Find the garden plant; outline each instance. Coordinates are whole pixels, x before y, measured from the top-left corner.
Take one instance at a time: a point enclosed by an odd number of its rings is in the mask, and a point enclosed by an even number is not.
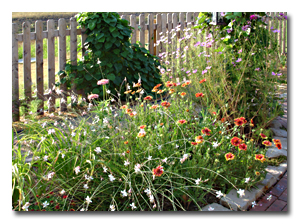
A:
[[[15,211],[157,211],[200,210],[208,203],[217,202],[232,189],[238,190],[239,197],[243,197],[246,190],[254,187],[265,178],[268,160],[265,156],[266,148],[272,145],[281,148],[280,140],[272,138],[272,134],[265,129],[270,121],[281,114],[281,110],[276,94],[276,84],[279,75],[277,65],[272,63],[276,56],[276,45],[273,39],[273,32],[267,32],[263,23],[265,16],[259,13],[223,14],[229,24],[221,26],[217,32],[209,33],[209,13],[200,13],[197,26],[185,28],[176,47],[169,44],[163,35],[156,46],[163,45],[166,51],[160,53],[160,58],[150,55],[147,50],[138,46],[129,44],[130,31],[127,20],[120,20],[117,13],[82,13],[78,15],[78,22],[87,27],[87,53],[77,67],[66,66],[67,82],[75,78],[78,85],[85,89],[88,97],[79,101],[78,105],[84,105],[86,110],[76,118],[64,117],[45,121],[37,118],[33,104],[22,133],[13,132],[12,191],[12,206]],[[169,33],[174,38],[181,28],[179,26]],[[26,162],[30,153],[32,157],[31,162]],[[66,94],[57,90],[57,94]],[[217,42],[220,47],[213,47]],[[24,145],[29,149],[24,152]],[[242,27],[248,25],[247,29]]]

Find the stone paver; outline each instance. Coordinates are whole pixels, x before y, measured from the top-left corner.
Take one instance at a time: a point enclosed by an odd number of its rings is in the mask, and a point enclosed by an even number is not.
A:
[[[271,194],[276,196],[279,197],[287,188],[287,179],[283,178],[272,188],[272,190],[270,192]]]
[[[201,211],[210,211],[209,208],[214,209],[211,211],[231,211],[231,210],[221,205],[216,203],[212,203],[212,204],[207,205],[201,209],[203,210]]]
[[[287,189],[285,189],[283,193],[280,195],[279,199],[283,201],[287,202],[287,196],[288,198],[287,193]]]
[[[283,137],[287,137],[287,131],[283,130],[284,129],[270,128],[276,136]]]
[[[267,194],[259,201],[258,201],[256,206],[250,208],[249,211],[264,211],[269,208],[270,205],[277,200],[277,197],[272,195],[270,200],[268,200],[268,199],[270,195],[269,193]]]
[[[276,200],[275,202],[271,204],[271,206],[265,211],[282,211],[287,204],[286,202],[280,200]]]
[[[265,156],[267,157],[265,158],[276,158],[280,156],[286,156],[287,158],[287,151],[282,149],[280,151],[278,148],[274,147],[272,147],[268,148],[268,149]]]

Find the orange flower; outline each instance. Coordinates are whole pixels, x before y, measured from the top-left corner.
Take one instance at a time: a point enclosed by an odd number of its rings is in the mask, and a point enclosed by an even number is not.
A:
[[[170,89],[169,92],[169,94],[172,94],[176,91],[174,89]]]
[[[129,114],[130,117],[133,117],[137,114],[132,113]]]
[[[128,114],[132,113],[133,110],[129,108],[127,109],[126,110],[127,115]]]
[[[260,176],[260,172],[256,171],[255,174],[256,176]]]
[[[146,100],[152,100],[154,98],[151,96],[147,96],[143,99]]]
[[[156,89],[160,87],[161,86],[163,85],[161,84],[157,84],[154,88]]]
[[[170,81],[167,81],[166,86],[167,87],[172,87],[173,85],[174,84]]]
[[[200,131],[202,132],[202,133],[208,136],[210,136],[210,134],[211,130],[206,127]]]
[[[154,89],[153,87],[152,92],[157,92],[159,90],[155,88]]]
[[[187,85],[191,84],[191,81],[186,81],[185,85],[186,84]]]
[[[141,83],[137,83],[132,86],[134,87],[140,87],[141,85]]]
[[[127,150],[126,153],[129,154],[130,152],[130,150]]]
[[[191,142],[192,145],[197,145],[199,143],[195,142]]]
[[[145,137],[146,133],[144,132],[139,132],[138,135],[138,137]]]
[[[138,128],[142,129],[145,129],[146,127],[146,125],[143,125]]]
[[[183,92],[179,95],[184,96],[187,94],[184,92]]]
[[[159,105],[153,105],[149,108],[153,109],[156,109]]]
[[[131,92],[133,90],[127,90],[129,91],[125,91],[124,94],[127,94]]]
[[[241,151],[242,150],[246,151],[247,149],[247,145],[243,143],[238,146],[238,147]]]
[[[152,172],[153,170],[153,175],[159,177],[163,174],[164,170],[163,171],[163,166],[160,165],[155,168],[153,168]]]
[[[136,93],[138,93],[143,89],[141,88],[137,90],[136,89]]]
[[[131,92],[132,95],[136,94],[135,93],[135,91]]]
[[[184,119],[180,120],[178,120],[177,123],[182,124],[186,123],[187,121]]]
[[[187,109],[186,112],[189,112],[189,109]]]
[[[127,109],[127,105],[123,105],[122,107],[121,105],[121,109]]]
[[[163,126],[164,124],[165,123],[160,123],[160,126]]]
[[[252,118],[250,121],[250,126],[253,127],[254,125]]]
[[[165,101],[161,103],[162,106],[167,108],[170,107],[170,103],[166,101]]]
[[[262,162],[265,161],[265,156],[261,154],[255,154],[255,160],[258,160]]]
[[[265,134],[261,133],[260,132],[260,136],[264,139],[267,139],[268,138]]]
[[[128,141],[125,141],[124,144],[128,144]]]
[[[237,137],[233,137],[231,140],[231,144],[234,146],[239,146],[241,144],[242,140],[241,139]]]
[[[266,146],[271,146],[272,144],[270,141],[266,140],[261,143]]]
[[[232,160],[236,157],[231,153],[227,153],[226,155],[225,153],[225,158],[228,162],[228,160]]]
[[[202,136],[199,136],[195,137],[196,144],[197,142],[198,144],[203,142],[204,140]]]
[[[280,139],[272,139],[275,144],[277,144],[281,143]]]
[[[216,112],[212,112],[213,115],[216,115]]]
[[[200,84],[207,81],[205,80],[207,79],[202,79],[204,80],[199,81]]]
[[[188,84],[184,83],[180,86],[183,87],[184,87]]]
[[[204,94],[202,93],[196,93],[195,96],[198,97],[204,97]]]
[[[160,90],[159,89],[158,94],[162,94],[164,91],[165,90]]]
[[[225,118],[222,118],[221,121],[223,124],[225,122]]]
[[[275,145],[279,150],[283,148],[282,147],[281,143],[276,143]]]

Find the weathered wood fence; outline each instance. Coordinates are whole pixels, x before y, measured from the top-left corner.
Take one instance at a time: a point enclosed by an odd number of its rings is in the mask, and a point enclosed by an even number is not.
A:
[[[60,103],[60,110],[65,111],[67,107],[67,95],[74,96],[81,93],[81,91],[77,91],[73,83],[71,91],[66,90],[66,84],[59,87],[65,94],[55,94],[54,83],[55,85],[55,74],[59,71],[55,71],[55,48],[54,39],[58,37],[58,56],[59,70],[64,70],[67,52],[66,43],[66,36],[70,36],[70,59],[75,66],[77,62],[77,36],[80,35],[82,46],[86,39],[85,28],[77,28],[78,24],[73,16],[70,20],[70,29],[67,29],[65,19],[58,19],[58,30],[54,29],[54,20],[47,20],[47,31],[43,31],[42,25],[42,21],[35,21],[35,32],[30,32],[30,23],[27,21],[22,24],[22,33],[18,35],[17,31],[18,27],[17,24],[12,24],[12,109],[13,121],[18,121],[20,117],[20,103],[25,102],[29,103],[33,99],[39,99],[43,102],[39,106],[40,115],[43,113],[44,105],[44,101],[48,101],[48,111],[51,112],[55,111],[55,98],[63,98]],[[146,24],[145,19],[145,15],[141,14],[137,19],[135,15],[125,16],[120,17],[130,21],[130,26],[135,28],[132,33],[131,42],[135,44],[138,39],[142,46],[146,47],[151,54],[159,55],[160,52],[165,50],[163,45],[155,45],[156,41],[160,39],[162,35],[166,36],[169,43],[171,40],[171,35],[170,31],[179,25],[182,32],[185,27],[194,25],[199,12],[188,12],[186,13],[170,13],[153,15],[152,13],[148,15]],[[286,32],[287,24],[286,20],[281,24],[277,18],[279,12],[273,13],[267,13],[275,19],[269,19],[269,29],[273,26],[274,29],[279,29],[281,33],[276,33],[280,46],[280,54],[287,53],[287,36]],[[18,42],[23,42],[23,69],[24,91],[25,100],[20,100],[19,78],[18,65]],[[36,58],[36,95],[32,97],[31,54],[31,41],[35,40]],[[44,86],[43,43],[43,39],[47,39],[48,85],[48,93],[45,93]],[[178,31],[175,41],[179,39],[183,33]],[[84,54],[84,47],[82,51]]]

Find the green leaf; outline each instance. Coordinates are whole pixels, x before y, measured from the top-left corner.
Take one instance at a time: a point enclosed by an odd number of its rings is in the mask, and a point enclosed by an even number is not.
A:
[[[111,73],[112,74],[107,75],[107,78],[112,81],[116,80],[115,79],[115,75]]]
[[[99,42],[105,42],[105,37],[101,37],[99,40]]]
[[[108,49],[111,48],[113,43],[109,42],[105,42],[104,47],[106,48],[104,49]]]
[[[99,88],[94,88],[92,92],[92,93],[97,94],[101,93],[100,92]]]
[[[236,16],[242,17],[242,12],[234,12],[233,14]]]
[[[113,65],[115,66],[113,67],[115,67],[117,74],[120,70],[121,72],[122,66],[123,68],[122,64],[118,63]]]
[[[85,74],[85,78],[88,82],[89,81],[93,78],[91,75],[87,74],[86,76]]]
[[[116,30],[116,27],[114,27],[110,26],[109,29],[110,32],[112,32]]]
[[[117,55],[120,53],[120,49],[115,49],[113,50],[114,54],[118,54]]]
[[[94,19],[93,21],[88,23],[88,27],[91,31],[92,30],[94,29],[96,25],[96,21]]]

